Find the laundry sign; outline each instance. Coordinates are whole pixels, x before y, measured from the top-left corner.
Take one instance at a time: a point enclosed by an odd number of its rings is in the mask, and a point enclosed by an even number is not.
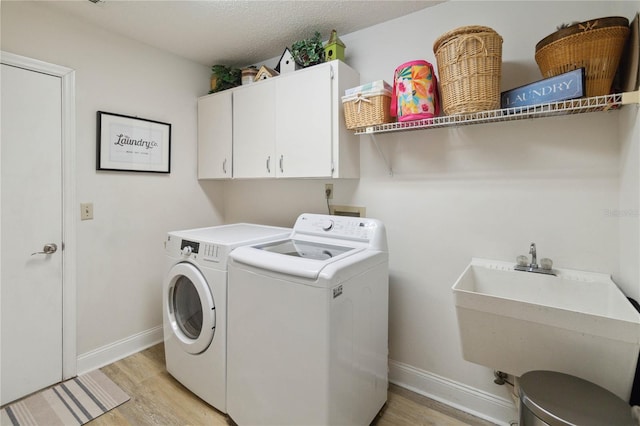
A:
[[[501,93],[501,108],[507,108],[521,107],[561,101],[578,98],[584,96],[584,68],[580,68],[575,70],[542,80]]]
[[[169,173],[170,169],[170,150],[171,128],[170,124],[141,118],[109,113],[98,111],[97,162],[97,170],[135,171]]]
[[[159,130],[122,127],[121,125],[116,124],[112,124],[110,130],[113,137],[112,146],[110,152],[110,160],[134,163],[141,161],[156,164],[160,164],[162,160],[162,153],[160,149],[162,135]]]

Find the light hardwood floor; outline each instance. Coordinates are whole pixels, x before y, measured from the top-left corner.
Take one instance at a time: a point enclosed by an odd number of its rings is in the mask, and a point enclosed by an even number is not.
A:
[[[132,397],[129,401],[88,423],[90,426],[170,425],[235,425],[230,419],[195,396],[166,372],[163,344],[159,344],[100,369]],[[387,404],[373,424],[377,426],[415,426],[420,425],[459,426],[463,425],[484,426],[492,424],[392,384],[389,390]]]

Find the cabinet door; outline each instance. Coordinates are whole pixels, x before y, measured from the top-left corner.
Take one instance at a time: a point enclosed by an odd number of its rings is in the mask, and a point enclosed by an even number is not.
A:
[[[232,93],[228,91],[203,97],[198,99],[198,179],[209,179],[232,178]]]
[[[276,113],[276,139],[277,175],[285,177],[332,177],[332,124],[332,97],[331,64],[323,64],[293,73],[277,79]]]
[[[275,176],[276,161],[275,156],[275,82],[271,80],[265,80],[234,90],[233,111],[234,152],[233,163],[234,177],[241,178],[270,177]]]

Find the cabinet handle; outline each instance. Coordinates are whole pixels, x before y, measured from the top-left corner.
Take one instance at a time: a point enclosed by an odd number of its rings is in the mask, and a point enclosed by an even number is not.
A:
[[[266,162],[266,164],[267,172],[270,173],[270,156],[268,156]]]
[[[227,159],[225,158],[223,162],[222,168],[223,170],[223,172],[226,176],[227,172],[226,166],[227,162]]]
[[[279,165],[281,173],[283,173],[283,155],[281,155],[279,161]]]

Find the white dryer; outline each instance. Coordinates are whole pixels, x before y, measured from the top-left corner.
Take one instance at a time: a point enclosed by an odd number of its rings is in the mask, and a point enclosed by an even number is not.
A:
[[[228,415],[239,425],[369,425],[386,402],[388,382],[388,256],[385,228],[381,222],[374,219],[303,214],[297,220],[290,238],[281,241],[240,247],[230,254],[229,277],[233,284],[229,286],[228,361]]]
[[[227,262],[229,253],[238,246],[284,238],[291,234],[291,229],[249,224],[233,224],[206,228],[169,232],[165,244],[168,266],[163,286],[163,324],[166,365],[167,371],[193,393],[217,409],[225,413],[227,409],[226,385],[227,381]]]

